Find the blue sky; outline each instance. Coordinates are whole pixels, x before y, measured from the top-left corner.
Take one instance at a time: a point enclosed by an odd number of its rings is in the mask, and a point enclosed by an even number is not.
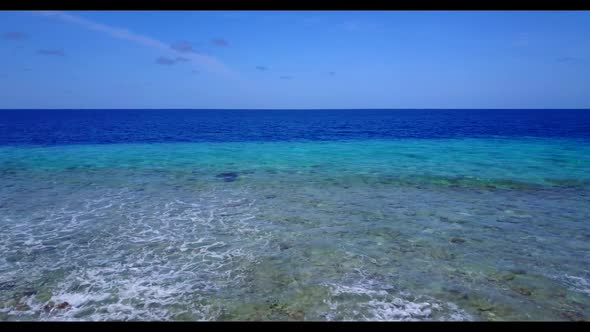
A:
[[[108,11],[23,12],[1,11],[0,16],[0,108],[590,108],[590,12],[512,11],[258,11]]]

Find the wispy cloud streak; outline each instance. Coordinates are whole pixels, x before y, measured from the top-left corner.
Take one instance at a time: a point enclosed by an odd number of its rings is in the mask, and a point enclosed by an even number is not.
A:
[[[65,56],[65,52],[63,50],[59,49],[41,49],[36,52],[41,55],[54,56]]]
[[[565,57],[560,57],[556,59],[556,61],[562,63],[575,64],[579,64],[584,62],[585,61],[581,58],[569,56],[563,56]]]
[[[189,42],[184,41],[180,41],[171,45],[171,47],[172,49],[177,51],[183,53],[195,52],[192,46]]]
[[[23,40],[28,38],[27,34],[17,31],[9,31],[11,32],[6,32],[1,34],[1,38],[3,39],[10,40]]]
[[[175,59],[171,59],[166,57],[159,57],[156,59],[156,63],[158,64],[165,65],[172,65],[176,63],[176,61]]]
[[[189,62],[190,60],[184,57],[182,57],[170,58],[161,56],[156,59],[156,63],[158,64],[165,65],[172,65],[181,62]]]
[[[211,40],[211,43],[216,46],[221,47],[226,47],[230,44],[225,39],[221,38],[215,38]]]
[[[180,53],[186,58],[203,68],[211,72],[226,75],[232,74],[229,68],[224,64],[215,58],[207,55],[200,54],[193,52],[183,52],[176,49],[171,49],[170,45],[151,37],[135,33],[126,29],[114,27],[89,20],[82,17],[59,11],[37,11],[36,14],[48,17],[53,17],[63,21],[81,26],[87,29],[103,33],[115,38],[129,41],[136,44],[177,54]]]

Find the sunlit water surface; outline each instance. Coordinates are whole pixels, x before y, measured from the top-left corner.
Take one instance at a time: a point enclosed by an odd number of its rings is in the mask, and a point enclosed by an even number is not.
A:
[[[332,140],[193,142],[149,142],[100,144],[5,144],[0,147],[0,320],[589,320],[590,312],[590,142],[582,137],[510,137],[398,138],[372,138]]]

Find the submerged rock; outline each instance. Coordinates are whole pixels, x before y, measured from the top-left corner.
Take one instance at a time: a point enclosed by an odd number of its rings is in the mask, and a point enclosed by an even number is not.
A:
[[[290,246],[292,245],[290,245],[286,243],[280,243],[279,245],[279,249],[282,251],[286,250],[292,247]]]
[[[43,309],[45,312],[48,312],[52,310],[54,308],[55,304],[53,301],[48,302],[45,306],[44,304]]]
[[[191,314],[188,312],[185,312],[177,314],[173,317],[173,320],[178,321],[194,321],[195,319],[195,317]]]
[[[478,311],[483,311],[481,312],[487,311],[491,311],[495,309],[495,305],[489,300],[481,297],[475,296],[474,297],[470,297],[469,303],[475,307]]]
[[[464,243],[465,241],[465,239],[458,237],[454,237],[450,239],[450,242],[453,243],[457,244]]]
[[[510,272],[499,272],[495,271],[486,275],[486,279],[489,281],[496,282],[506,282],[514,280],[516,275]]]
[[[52,296],[53,295],[49,292],[44,290],[39,292],[36,295],[37,300],[41,302],[45,302],[50,300]]]
[[[496,222],[503,223],[510,223],[514,224],[519,223],[519,220],[517,220],[513,218],[500,218],[496,219]]]
[[[515,274],[511,273],[507,273],[509,274],[505,274],[500,277],[501,279],[501,280],[505,281],[509,281],[514,280],[515,276]]]
[[[527,274],[527,271],[523,269],[517,268],[513,268],[515,269],[509,269],[509,272],[516,275],[522,275]]]
[[[64,309],[70,306],[71,305],[67,302],[63,302],[55,306],[58,309]]]
[[[526,287],[519,287],[515,289],[519,294],[526,296],[531,296],[532,294],[532,290]]]
[[[571,178],[562,178],[564,179],[556,178],[545,178],[544,180],[556,186],[567,187],[576,187],[581,186],[585,183],[584,182],[580,180]]]
[[[569,320],[574,321],[586,321],[586,318],[583,313],[582,313],[578,311],[574,311],[568,310],[570,311],[567,311],[560,313],[561,316]]]
[[[216,175],[216,178],[220,178],[223,179],[224,182],[234,182],[238,177],[239,176],[237,172],[224,172]]]
[[[31,309],[27,304],[18,302],[20,303],[18,303],[16,304],[15,309],[18,311],[26,311]]]
[[[430,255],[432,257],[436,259],[445,260],[451,260],[455,258],[455,254],[442,247],[436,247],[431,250]]]
[[[305,312],[303,310],[299,309],[292,309],[288,308],[286,312],[290,319],[300,321],[304,320],[305,316]]]
[[[16,283],[11,281],[8,281],[4,282],[0,282],[0,290],[9,290],[15,287],[16,285]]]
[[[37,292],[37,290],[32,288],[28,288],[24,290],[22,294],[25,296],[31,296],[36,294]]]
[[[469,299],[469,298],[468,294],[464,291],[457,287],[443,287],[443,290],[452,296],[457,299],[465,300]]]
[[[476,308],[480,311],[489,311],[493,309],[493,306],[488,304],[483,304],[479,306]]]

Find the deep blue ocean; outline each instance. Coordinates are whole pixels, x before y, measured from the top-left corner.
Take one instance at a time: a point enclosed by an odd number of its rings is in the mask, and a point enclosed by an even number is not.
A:
[[[0,110],[0,320],[590,320],[590,110]]]
[[[450,138],[503,136],[508,137],[543,137],[590,138],[590,110],[511,110],[507,109],[441,110],[237,110],[137,110],[0,110],[0,145],[21,144],[47,145],[70,144],[135,143],[164,142],[229,142],[252,141],[330,140],[413,138]]]

